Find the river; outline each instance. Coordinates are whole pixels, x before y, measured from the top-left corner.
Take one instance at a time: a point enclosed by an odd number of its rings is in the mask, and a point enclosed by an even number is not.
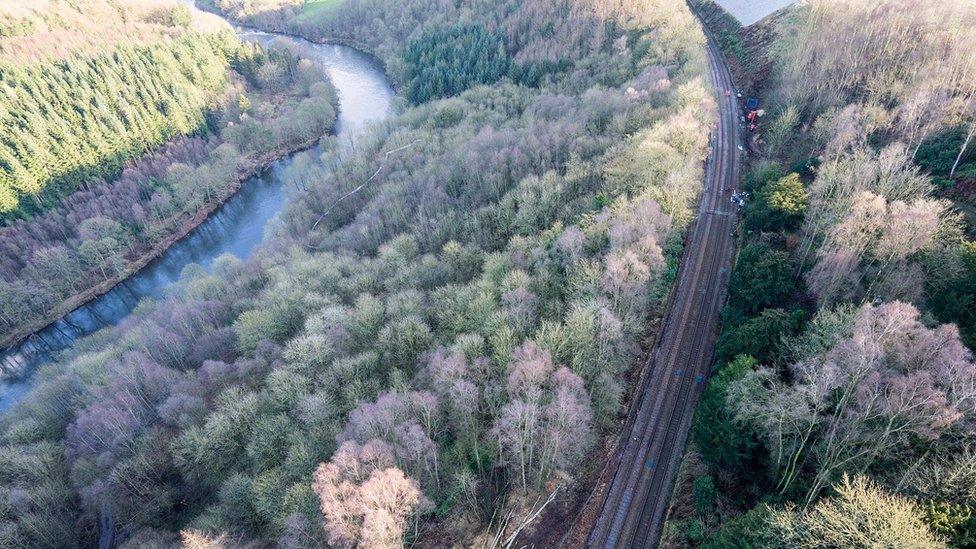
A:
[[[714,0],[727,11],[733,15],[742,25],[748,26],[760,20],[770,14],[784,7],[794,3],[797,0]]]
[[[208,268],[216,257],[230,253],[244,260],[263,241],[265,225],[280,212],[287,198],[283,178],[297,152],[276,161],[260,173],[248,179],[238,192],[188,235],[169,248],[164,254],[110,291],[80,307],[11,350],[0,354],[0,360],[16,361],[27,374],[15,380],[0,382],[0,414],[24,398],[32,386],[31,373],[82,338],[104,328],[116,325],[132,312],[141,299],[159,299],[188,265],[195,264]],[[381,65],[375,58],[347,46],[312,43],[296,37],[280,35],[234,26],[241,39],[267,44],[274,40],[286,42],[300,51],[302,56],[320,63],[337,88],[340,109],[335,131],[339,147],[350,147],[354,137],[369,123],[384,120],[392,110],[394,93]],[[310,151],[314,154],[321,152],[321,145],[317,145]]]

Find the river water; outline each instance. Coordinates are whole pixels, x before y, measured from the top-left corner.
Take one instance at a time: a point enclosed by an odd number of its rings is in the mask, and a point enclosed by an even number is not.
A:
[[[230,253],[244,260],[263,241],[265,225],[280,212],[286,200],[283,177],[293,160],[294,154],[278,160],[259,174],[248,179],[238,192],[188,235],[176,243],[157,259],[109,292],[78,308],[15,348],[0,354],[0,359],[21,364],[27,375],[13,381],[0,381],[0,414],[25,397],[32,385],[30,373],[81,338],[103,328],[116,325],[130,314],[142,298],[157,299],[165,295],[166,288],[179,278],[185,267],[196,263],[206,268],[219,256]],[[340,108],[335,132],[340,147],[349,147],[355,137],[368,123],[384,120],[391,113],[394,94],[381,65],[375,58],[347,46],[315,44],[299,38],[234,27],[242,39],[268,44],[273,41],[283,41],[300,51],[301,55],[322,65],[337,89]],[[310,151],[313,155],[321,152],[320,144]]]
[[[740,23],[746,26],[750,25],[758,21],[777,10],[794,3],[797,0],[714,0],[727,11],[737,18]]]

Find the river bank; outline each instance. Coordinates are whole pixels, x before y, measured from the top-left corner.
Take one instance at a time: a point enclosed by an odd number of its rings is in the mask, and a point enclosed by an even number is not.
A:
[[[128,262],[120,274],[84,291],[70,297],[57,306],[42,320],[26,326],[21,330],[5,335],[0,341],[0,348],[9,348],[17,345],[56,322],[67,314],[94,299],[107,293],[166,252],[173,245],[187,236],[228,200],[239,192],[245,181],[267,168],[274,162],[285,156],[307,149],[315,145],[323,136],[319,136],[290,147],[279,147],[256,156],[239,168],[234,183],[183,221],[174,220],[175,229],[171,234]],[[9,362],[0,362],[0,376],[15,377],[23,372],[8,371]],[[190,212],[183,212],[179,217],[183,217]]]
[[[390,78],[388,82],[393,91],[399,95],[401,91],[401,83],[391,72],[391,68],[384,58],[379,55],[372,46],[363,42],[351,39],[333,36],[315,37],[303,34],[298,31],[288,30],[283,26],[264,28],[239,20],[230,15],[219,10],[215,5],[197,5],[197,9],[219,16],[234,26],[237,30],[266,35],[289,38],[315,45],[336,45],[351,48],[373,59],[382,69],[386,75]]]
[[[122,281],[110,286],[107,282],[93,297],[54,322],[48,324],[29,338],[0,352],[0,363],[17,364],[22,375],[15,380],[0,380],[0,414],[29,394],[33,383],[33,374],[39,366],[55,358],[59,352],[72,346],[76,340],[123,321],[143,298],[155,299],[164,298],[167,286],[178,280],[187,265],[196,264],[206,268],[219,256],[229,254],[245,260],[263,240],[265,224],[277,215],[285,203],[284,177],[296,154],[319,155],[320,144],[306,142],[292,151],[307,150],[282,156],[276,160],[269,157],[256,161],[250,177],[238,182],[237,191],[216,207],[212,204],[208,214],[186,218],[179,236],[164,251],[141,258],[144,265]],[[284,40],[325,71],[335,88],[339,107],[333,132],[340,151],[352,146],[353,138],[369,123],[385,119],[393,109],[395,94],[379,60],[373,56],[346,46],[317,44],[300,38],[276,35],[238,27],[237,32],[242,39],[268,44],[273,40]]]

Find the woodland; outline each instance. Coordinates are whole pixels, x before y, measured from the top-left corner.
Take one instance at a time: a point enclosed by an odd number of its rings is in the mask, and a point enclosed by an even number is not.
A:
[[[566,528],[621,426],[636,370],[666,303],[701,189],[716,107],[706,73],[706,37],[691,10],[682,0],[402,0],[211,0],[200,4],[244,24],[362,48],[380,59],[400,96],[395,115],[365,131],[351,146],[298,154],[287,175],[291,199],[251,258],[222,257],[208,268],[192,265],[162,299],[144,302],[122,323],[84,339],[37,372],[32,393],[0,419],[0,547],[92,547],[108,523],[120,547],[363,547],[512,545],[549,502]],[[740,29],[705,0],[693,2],[765,110],[748,148],[736,255],[711,378],[698,407],[664,543],[672,547],[968,547],[976,544],[976,254],[973,188],[976,183],[976,12],[966,0],[809,0],[752,29]],[[0,112],[13,127],[34,116],[45,131],[2,142],[35,164],[5,162],[13,205],[0,248],[0,321],[15,327],[35,311],[91,281],[105,280],[126,256],[227,184],[245,155],[322,135],[335,119],[335,94],[322,76],[287,51],[240,46],[229,34],[206,34],[179,9],[154,14],[124,47],[111,43],[124,21],[96,37],[77,35],[46,53],[20,38],[42,35],[60,21],[11,6],[0,31],[27,55],[0,70],[28,84],[50,71],[106,75],[84,88],[94,97],[142,83],[164,95],[149,67],[143,81],[112,84],[113,67],[200,46],[206,68],[179,65],[191,90],[213,87],[210,103],[183,93],[164,114],[89,100],[91,128],[121,128],[120,141],[72,154],[25,155],[51,138],[70,148],[73,134],[43,120],[44,109]],[[133,121],[157,119],[155,134]]]
[[[78,189],[89,178],[117,173],[126,162],[176,136],[190,134],[204,124],[204,111],[226,82],[227,54],[232,42],[216,23],[204,17],[194,20],[186,6],[157,2],[141,6],[131,3],[114,6],[103,2],[85,1],[62,9],[50,3],[3,4],[0,56],[5,107],[0,120],[5,135],[0,165],[0,220],[28,216]],[[97,26],[85,20],[99,18],[103,22]]]
[[[122,30],[150,28],[144,45],[78,40],[73,53],[51,40],[40,14],[17,19],[8,13],[6,21],[19,21],[20,41],[10,44],[10,56],[0,56],[0,86],[4,90],[0,121],[5,129],[0,154],[0,329],[5,345],[37,329],[79,304],[73,299],[110,286],[130,274],[139,260],[158,252],[158,246],[187,225],[202,210],[220,203],[237,189],[242,179],[284,152],[306,146],[330,131],[336,119],[336,93],[321,70],[284,49],[266,50],[240,42],[226,26],[214,25],[213,32],[198,33],[187,7],[159,2],[164,11],[149,10],[135,23],[129,6],[110,9],[95,0],[78,4],[76,16],[102,16],[111,30],[114,16]]]
[[[684,489],[690,496],[669,525],[668,545],[678,547],[969,547],[976,543],[976,451],[973,427],[976,416],[976,252],[973,184],[976,179],[976,152],[971,142],[976,126],[976,54],[973,47],[976,12],[968,2],[813,0],[743,30],[708,1],[695,2],[728,56],[740,62],[743,80],[757,95],[765,112],[751,138],[749,170],[741,184],[750,194],[739,227],[740,245],[715,355],[715,372],[696,413],[691,450],[685,455]]]
[[[296,9],[251,13],[247,22],[357,44],[377,54],[405,99],[397,115],[357,140],[352,153],[303,154],[293,165],[287,183],[297,191],[260,250],[245,261],[225,256],[207,270],[191,266],[165,299],[144,303],[123,323],[77,343],[69,353],[38,371],[32,394],[0,419],[0,546],[90,546],[109,518],[123,547],[213,546],[396,547],[404,543],[473,545],[512,533],[540,495],[569,493],[600,436],[613,436],[628,378],[672,279],[701,183],[714,104],[705,76],[704,34],[680,0],[639,3],[533,0],[515,3],[351,0],[312,21]],[[435,38],[499,45],[471,56],[445,50]],[[231,16],[260,8],[264,3],[218,2]],[[430,78],[430,90],[410,84],[418,78]]]

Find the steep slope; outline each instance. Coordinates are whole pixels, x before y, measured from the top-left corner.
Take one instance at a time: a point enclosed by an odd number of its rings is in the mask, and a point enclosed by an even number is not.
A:
[[[173,543],[175,539],[232,539],[290,546],[420,543],[466,545],[516,532],[521,515],[498,528],[491,514],[503,516],[556,486],[569,487],[597,437],[614,431],[627,374],[670,283],[701,184],[714,103],[707,87],[703,35],[680,1],[624,2],[562,1],[435,3],[351,1],[316,36],[341,28],[346,40],[368,41],[402,83],[440,62],[444,79],[463,83],[436,92],[453,95],[409,107],[359,140],[351,151],[297,162],[291,177],[296,193],[262,250],[247,261],[219,260],[210,272],[190,271],[169,298],[144,306],[123,326],[92,338],[40,374],[38,389],[3,421],[3,447],[21,463],[44,463],[48,467],[0,469],[21,494],[58,503],[43,508],[20,507],[5,517],[4,533],[29,541],[60,531],[76,531],[82,544],[96,517],[108,513],[133,544]],[[481,37],[501,34],[505,52],[465,57],[425,48],[428,36]],[[484,71],[484,59],[504,59],[510,72]],[[364,502],[376,502],[384,511],[380,521]]]

